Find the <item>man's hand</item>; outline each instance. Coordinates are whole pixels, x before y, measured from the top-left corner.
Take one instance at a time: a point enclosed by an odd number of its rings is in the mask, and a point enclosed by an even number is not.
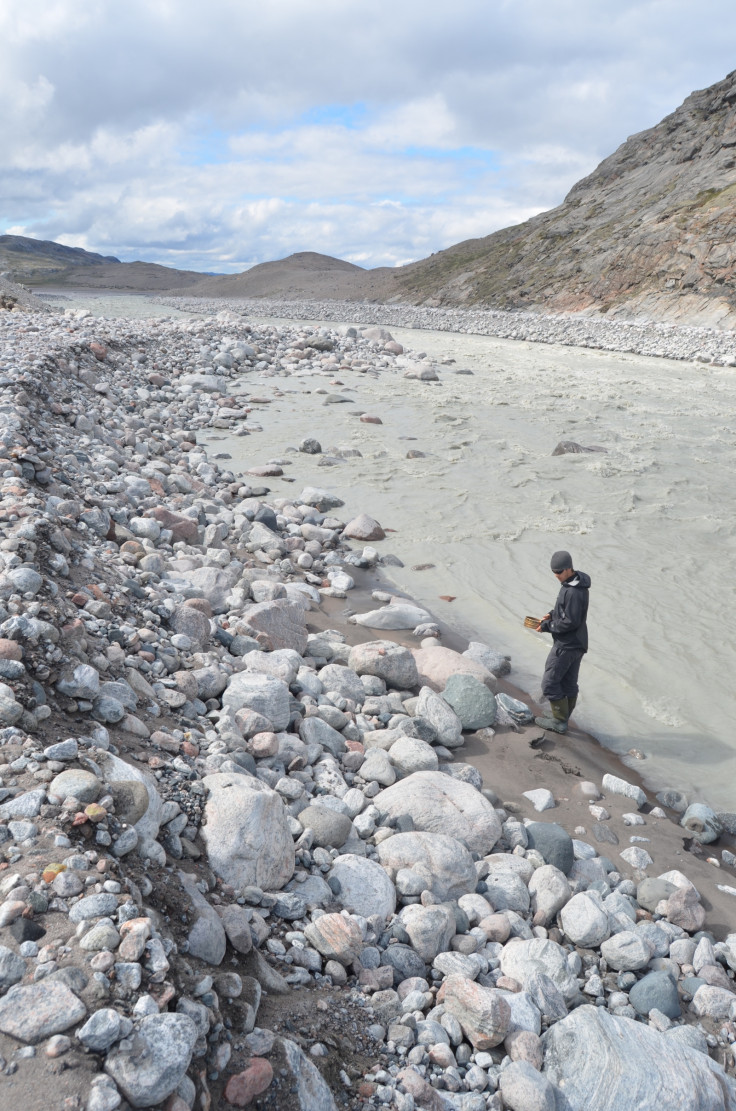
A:
[[[546,614],[540,619],[540,623],[537,627],[536,631],[540,632],[544,630],[542,630],[542,623],[550,619],[551,613]]]

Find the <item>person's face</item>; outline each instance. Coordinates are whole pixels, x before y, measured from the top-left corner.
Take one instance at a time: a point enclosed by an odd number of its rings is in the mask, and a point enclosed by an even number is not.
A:
[[[569,568],[562,571],[558,571],[552,572],[560,583],[564,583],[570,579],[574,573],[572,568]]]

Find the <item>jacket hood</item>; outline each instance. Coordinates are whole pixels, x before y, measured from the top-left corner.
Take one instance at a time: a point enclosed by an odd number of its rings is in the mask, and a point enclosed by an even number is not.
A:
[[[580,571],[575,571],[575,576],[563,585],[578,588],[590,589],[591,584],[591,579],[589,575]]]

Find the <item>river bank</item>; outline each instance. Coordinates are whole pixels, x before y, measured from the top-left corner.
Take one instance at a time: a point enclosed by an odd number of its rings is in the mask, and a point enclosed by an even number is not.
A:
[[[82,315],[3,320],[3,526],[2,797],[0,1055],[12,1062],[11,1095],[31,1111],[46,1106],[54,1053],[64,1058],[58,1093],[90,1111],[129,1103],[181,1111],[223,1101],[288,1111],[430,1107],[443,1111],[519,1111],[531,1089],[542,1107],[563,1096],[572,1109],[655,1107],[663,1094],[687,1111],[734,1106],[732,1005],[736,943],[731,931],[730,859],[720,844],[684,852],[684,831],[604,752],[578,731],[530,749],[533,734],[501,726],[504,656],[488,644],[471,647],[427,608],[394,600],[384,578],[401,537],[368,520],[353,524],[332,479],[343,465],[312,443],[278,457],[270,431],[256,432],[257,414],[290,399],[305,439],[315,430],[290,388],[307,361],[340,412],[344,373],[389,386],[400,355],[380,338],[261,328],[228,313],[212,319],[101,320]],[[249,447],[241,472],[217,435]],[[613,1086],[601,1104],[593,1092],[603,1072]],[[647,1045],[647,1066],[632,1068],[633,1046]],[[569,1046],[584,1045],[592,1073],[581,1067]],[[307,481],[321,457],[320,485]],[[278,366],[278,391],[266,386]]]

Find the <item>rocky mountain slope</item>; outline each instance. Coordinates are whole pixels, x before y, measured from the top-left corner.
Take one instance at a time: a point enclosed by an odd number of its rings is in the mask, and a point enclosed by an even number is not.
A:
[[[481,304],[498,308],[535,308],[550,312],[594,311],[732,325],[736,320],[736,293],[734,286],[736,203],[736,72],[707,90],[692,93],[683,105],[653,128],[632,136],[591,174],[573,187],[562,205],[531,220],[481,239],[467,241],[397,272],[390,288],[412,302],[431,300],[438,304]]]

